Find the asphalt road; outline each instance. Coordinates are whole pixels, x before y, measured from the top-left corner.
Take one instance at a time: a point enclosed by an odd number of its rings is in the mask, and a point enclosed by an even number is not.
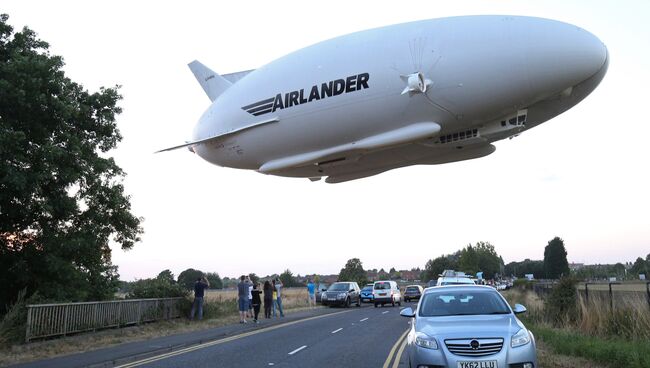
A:
[[[125,367],[235,367],[383,367],[391,351],[395,354],[395,346],[408,327],[408,320],[399,316],[400,307],[391,307],[377,308],[365,306],[361,308],[351,307],[334,313],[291,322],[207,343],[180,351],[123,365]]]
[[[375,307],[366,304],[359,308],[354,306],[348,308],[320,309],[288,315],[285,319],[263,320],[258,326],[253,324],[229,326],[223,330],[204,331],[200,341],[196,341],[196,333],[174,336],[173,347],[143,353],[141,344],[127,344],[103,350],[25,364],[25,367],[89,366],[116,367],[277,367],[350,367],[394,368],[407,366],[403,350],[403,343],[409,320],[399,316],[400,307]],[[411,306],[411,303],[403,303],[402,307]],[[149,340],[149,347],[155,341]]]

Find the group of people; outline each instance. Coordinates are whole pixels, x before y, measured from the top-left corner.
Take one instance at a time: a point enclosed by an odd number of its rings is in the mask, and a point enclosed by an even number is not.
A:
[[[260,283],[252,282],[249,276],[242,275],[237,286],[238,292],[238,307],[240,319],[240,323],[247,323],[246,318],[252,318],[254,323],[259,323],[258,317],[260,312],[263,300],[265,318],[276,317],[277,314],[284,318],[284,313],[282,305],[282,293],[283,285],[279,278],[269,281],[265,281],[261,291],[259,287]],[[201,320],[203,316],[203,300],[205,291],[210,285],[208,281],[205,277],[199,277],[196,281],[194,287],[194,302],[192,306],[190,317],[193,321],[196,312],[198,312],[198,319]],[[307,288],[309,296],[308,302],[310,307],[315,306],[315,284],[308,279]]]
[[[259,283],[250,281],[250,277],[242,275],[240,278],[240,282],[237,286],[238,292],[238,304],[240,319],[240,323],[247,323],[246,318],[253,318],[253,323],[260,323],[258,318],[263,299],[264,303],[264,312],[265,318],[275,317],[277,311],[280,317],[284,317],[282,305],[282,291],[283,285],[279,278],[269,281],[265,281],[262,290],[259,289]]]

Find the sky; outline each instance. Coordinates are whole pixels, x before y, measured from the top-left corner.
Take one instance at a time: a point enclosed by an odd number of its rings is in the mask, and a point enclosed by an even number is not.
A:
[[[121,85],[123,113],[116,120],[124,139],[111,154],[127,174],[124,184],[135,215],[144,217],[142,241],[127,252],[113,245],[113,258],[123,281],[151,277],[168,268],[177,275],[189,267],[232,277],[247,273],[266,275],[290,270],[295,274],[337,274],[349,258],[360,258],[365,269],[423,267],[428,260],[480,241],[489,241],[506,262],[542,258],[545,245],[556,235],[564,239],[569,261],[592,264],[633,261],[650,253],[650,124],[645,112],[650,81],[649,23],[650,1],[639,1],[358,1],[275,1],[205,2],[183,1],[140,2],[132,1],[57,1],[3,0],[0,13],[7,13],[15,30],[26,25],[51,45],[50,53],[64,56],[66,75],[93,92],[104,86]],[[153,155],[154,151],[190,140],[193,126],[210,103],[186,65],[196,58],[220,74],[257,68],[285,54],[324,40],[360,30],[423,19],[476,14],[526,15],[555,19],[580,26],[599,37],[609,49],[609,71],[597,89],[573,109],[513,139],[496,142],[497,152],[485,158],[443,165],[402,168],[368,178],[334,185],[302,179],[284,178],[211,165],[185,149]]]

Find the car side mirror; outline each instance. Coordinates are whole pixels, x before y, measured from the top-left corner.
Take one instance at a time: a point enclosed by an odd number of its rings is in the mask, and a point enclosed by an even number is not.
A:
[[[400,316],[411,318],[413,318],[416,316],[414,311],[409,307],[407,307],[400,312]]]
[[[526,307],[520,304],[515,304],[513,311],[515,314],[519,314],[524,313],[527,311]]]
[[[354,289],[350,289],[349,292],[353,292],[356,290]]]

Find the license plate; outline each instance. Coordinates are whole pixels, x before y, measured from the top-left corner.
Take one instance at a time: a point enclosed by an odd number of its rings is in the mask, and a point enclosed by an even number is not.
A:
[[[383,296],[387,295],[385,294],[387,293],[381,293],[378,295]]]
[[[329,301],[334,301],[337,299],[335,298],[328,298]]]
[[[490,361],[461,361],[457,362],[457,368],[497,368],[497,362],[496,360],[492,360]]]

